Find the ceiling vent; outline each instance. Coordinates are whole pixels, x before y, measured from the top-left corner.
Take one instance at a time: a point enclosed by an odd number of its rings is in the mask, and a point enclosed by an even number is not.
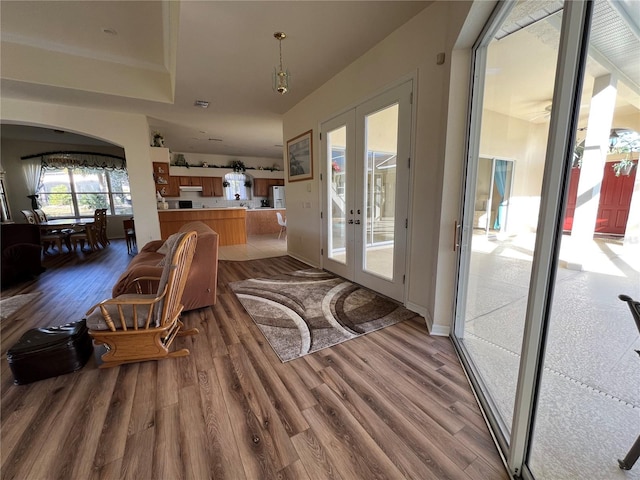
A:
[[[204,100],[195,100],[194,102],[194,106],[202,108],[208,108],[209,104],[209,102]]]

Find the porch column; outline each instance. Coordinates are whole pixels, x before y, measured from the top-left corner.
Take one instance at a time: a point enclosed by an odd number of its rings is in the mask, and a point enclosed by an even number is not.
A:
[[[615,106],[617,79],[614,75],[608,74],[595,79],[591,101],[586,132],[585,145],[577,193],[577,200],[571,235],[573,243],[589,243],[593,238],[595,229],[600,197],[600,192],[603,175],[603,171],[609,146],[609,140]]]

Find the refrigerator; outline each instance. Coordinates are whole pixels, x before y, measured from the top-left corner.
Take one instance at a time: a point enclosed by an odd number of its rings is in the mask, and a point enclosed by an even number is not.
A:
[[[271,186],[269,193],[269,205],[273,208],[286,208],[285,197],[285,186]]]

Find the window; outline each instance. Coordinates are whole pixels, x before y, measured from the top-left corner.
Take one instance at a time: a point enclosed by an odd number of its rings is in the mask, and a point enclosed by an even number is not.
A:
[[[250,198],[250,194],[252,183],[251,178],[243,173],[229,173],[225,175],[223,183],[225,195],[224,195],[227,200],[247,200]]]
[[[95,209],[106,208],[109,215],[132,215],[132,210],[129,180],[126,170],[109,170],[102,168],[58,168],[50,170],[46,168],[43,172],[41,186],[39,192],[39,202],[48,217],[69,217],[92,216]]]

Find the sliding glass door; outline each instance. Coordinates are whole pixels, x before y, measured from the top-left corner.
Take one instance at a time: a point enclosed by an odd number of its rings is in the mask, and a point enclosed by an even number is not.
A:
[[[600,197],[603,173],[620,161],[614,145],[620,131],[640,131],[640,55],[637,13],[624,11],[629,2],[553,2],[521,1],[500,3],[475,48],[462,236],[453,339],[512,473],[525,478],[547,479],[598,478],[632,478],[619,471],[617,459],[624,457],[640,430],[640,361],[633,351],[640,343],[628,309],[616,296],[621,293],[640,298],[640,280],[637,243],[623,237],[593,237],[600,223],[607,220]],[[572,168],[580,168],[580,184],[574,187],[573,231],[562,234]],[[640,204],[638,181],[626,211],[627,234],[637,226]],[[630,133],[626,153],[632,162],[639,149]]]

